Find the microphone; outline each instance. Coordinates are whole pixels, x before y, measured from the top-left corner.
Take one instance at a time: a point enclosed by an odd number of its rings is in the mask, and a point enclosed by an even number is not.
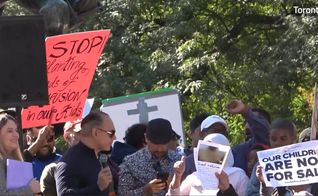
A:
[[[99,158],[99,160],[103,168],[104,168],[108,167],[107,163],[108,157],[106,154],[101,154]]]
[[[108,156],[105,154],[101,154],[99,158],[99,160],[103,168],[109,167],[108,166],[107,162],[108,160]],[[113,181],[111,181],[108,188],[109,188],[109,196],[116,196],[116,194],[114,190],[114,188]]]

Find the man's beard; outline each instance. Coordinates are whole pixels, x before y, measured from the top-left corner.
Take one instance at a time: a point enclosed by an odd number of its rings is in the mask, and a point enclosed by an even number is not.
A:
[[[155,151],[151,153],[153,157],[159,160],[160,160],[164,159],[167,155],[167,152],[161,152]]]
[[[43,161],[48,161],[46,160],[54,159],[55,157],[54,148],[49,148],[49,150],[47,154],[45,155],[41,154],[41,152],[39,151],[37,152],[35,158],[36,156],[36,159]]]

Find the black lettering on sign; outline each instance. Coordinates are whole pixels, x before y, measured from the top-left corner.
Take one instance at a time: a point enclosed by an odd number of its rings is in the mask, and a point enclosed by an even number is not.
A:
[[[81,102],[77,102],[79,103],[76,105],[72,105],[72,103],[69,104],[65,106],[64,107],[62,111],[56,115],[56,120],[59,121],[63,119],[67,119],[66,118],[75,116],[80,118],[82,113],[83,109],[81,106]]]
[[[71,89],[70,88],[67,92],[63,92],[59,93],[59,92],[51,94],[49,94],[49,99],[51,104],[53,104],[65,102],[70,102],[79,101],[82,96],[87,90],[88,89],[84,89],[81,91],[74,91]]]
[[[263,158],[262,161],[265,163],[271,161],[280,160],[281,158],[281,156],[279,155],[275,155],[267,158]]]
[[[298,178],[303,178],[314,177],[318,177],[318,170],[315,166],[315,168],[309,168],[304,171],[305,170],[298,170],[297,172]]]
[[[316,155],[316,151],[311,149],[309,150],[308,151],[308,155]]]
[[[308,160],[308,164],[312,166],[316,166],[318,163],[318,157],[314,156],[315,157],[309,157]]]
[[[105,43],[107,39],[107,36],[104,37],[100,36],[96,36],[90,39],[77,40],[73,40],[68,43],[65,41],[60,42],[56,43],[53,47],[53,51],[49,56],[49,57],[54,58],[59,58],[67,54],[68,55],[76,55],[86,53],[90,53],[93,49],[97,48],[99,53],[102,50]],[[71,48],[70,50],[68,46],[70,44],[71,44]]]
[[[82,38],[76,39],[76,36],[72,37],[73,40],[68,39],[62,40],[52,43],[51,47],[47,54],[47,66],[49,94],[49,100],[51,108],[45,106],[42,108],[36,108],[35,111],[30,110],[26,110],[26,121],[40,121],[45,122],[46,120],[56,122],[68,120],[70,118],[81,118],[84,104],[89,88],[89,82],[87,76],[91,76],[96,71],[90,66],[96,67],[91,64],[91,57],[94,57],[100,54],[103,49],[108,37],[109,33],[107,35],[99,36],[89,36],[92,38]]]
[[[309,165],[310,166],[314,166],[318,164],[318,157],[307,157],[303,158],[300,158],[296,159],[298,167],[300,168],[301,167],[305,167]]]
[[[270,179],[275,179],[277,181],[287,180],[291,180],[293,179],[292,174],[292,172],[290,171],[286,171],[284,172],[268,173],[266,175],[267,180],[270,181],[272,180]]]
[[[292,165],[292,161],[290,160],[284,160],[285,169],[292,169],[293,168]]]
[[[276,170],[281,169],[283,170],[284,169],[283,164],[283,162],[281,161],[275,161],[274,163]]]
[[[53,108],[54,109],[48,110],[42,110],[38,113],[37,118],[37,120],[44,119],[50,119],[54,118],[52,117],[56,112],[57,114],[57,110]]]
[[[297,172],[296,172],[298,176],[296,177],[300,178],[304,178],[305,174],[304,176],[303,170],[297,170]]]
[[[271,163],[267,163],[265,166],[265,171],[275,171],[275,170]]]
[[[65,91],[71,84],[76,82],[81,77],[85,76],[90,73],[89,69],[85,67],[87,62],[77,61],[75,56],[70,56],[66,61],[61,63],[57,61],[57,59],[52,60],[54,61],[48,61],[47,64],[48,73],[52,74],[53,73],[63,72],[65,71],[72,72],[69,74],[67,74],[67,78],[64,78],[66,74],[63,74],[63,79],[62,79],[57,76],[53,82],[49,81],[49,88],[55,88],[59,86],[61,87],[57,90],[60,91]]]
[[[64,106],[64,108],[60,111],[56,109],[50,109],[46,110],[44,109],[42,110],[37,114],[30,112],[29,113],[27,117],[28,122],[29,121],[36,120],[47,120],[54,119],[57,121],[70,117],[74,117],[75,116],[79,118],[81,118],[81,116],[83,109],[81,106],[81,102],[75,102],[75,104],[70,103]]]
[[[279,170],[290,169],[292,168],[292,164],[291,160],[286,160],[282,161],[277,161],[269,163],[266,163],[265,167],[265,171],[272,171]]]
[[[48,81],[48,88],[55,88],[59,86],[60,81],[58,76],[56,76],[53,81]]]

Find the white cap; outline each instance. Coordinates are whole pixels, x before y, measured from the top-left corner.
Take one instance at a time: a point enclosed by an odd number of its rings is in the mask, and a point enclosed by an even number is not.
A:
[[[214,124],[216,123],[220,123],[224,125],[226,129],[227,132],[228,130],[228,126],[224,119],[216,115],[213,115],[208,117],[202,122],[201,127],[201,132],[204,129],[208,128]]]

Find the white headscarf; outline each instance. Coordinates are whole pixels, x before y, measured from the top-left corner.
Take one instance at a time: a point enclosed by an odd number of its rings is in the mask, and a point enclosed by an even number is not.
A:
[[[228,154],[228,156],[224,165],[224,169],[223,170],[228,176],[236,172],[245,172],[241,169],[236,167],[233,167],[234,163],[234,159],[231,148]],[[230,146],[230,144],[226,137],[224,135],[217,133],[207,135],[204,139],[204,141],[222,145],[231,147]]]

